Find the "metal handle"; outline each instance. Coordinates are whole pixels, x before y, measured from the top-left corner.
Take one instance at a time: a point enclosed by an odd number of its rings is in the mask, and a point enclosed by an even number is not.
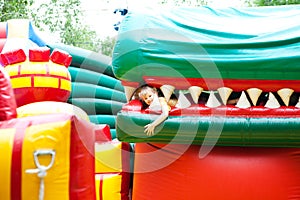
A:
[[[40,150],[36,150],[34,153],[34,160],[35,164],[38,169],[48,170],[49,169],[53,166],[55,158],[55,154],[56,155],[55,151],[51,149],[52,150],[48,149],[44,149]],[[45,155],[51,155],[51,160],[48,166],[44,166],[40,164],[38,157]]]

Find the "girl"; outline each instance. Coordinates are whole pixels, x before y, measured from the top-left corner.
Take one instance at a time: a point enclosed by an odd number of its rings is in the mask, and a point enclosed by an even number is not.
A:
[[[153,135],[155,127],[162,123],[165,119],[166,120],[169,115],[169,111],[171,110],[171,106],[175,106],[177,102],[177,100],[173,99],[171,99],[167,102],[165,98],[159,96],[157,91],[156,88],[153,88],[148,86],[144,86],[140,88],[139,95],[139,99],[152,111],[161,112],[160,116],[151,123],[143,127],[145,128],[144,132],[149,136]]]

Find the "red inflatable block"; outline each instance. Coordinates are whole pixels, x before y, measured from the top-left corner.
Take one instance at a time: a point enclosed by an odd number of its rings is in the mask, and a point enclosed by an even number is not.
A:
[[[7,22],[0,22],[0,38],[6,38],[7,33],[6,32]]]
[[[5,55],[4,54],[0,54],[0,61],[1,65],[5,67],[5,66],[9,65],[9,63]]]
[[[122,107],[122,109],[123,111],[142,112],[142,104],[140,100],[136,99],[130,101]]]
[[[66,60],[65,59],[64,65],[67,67],[71,65],[72,60],[72,56],[70,55],[69,54]]]
[[[111,141],[112,139],[109,125],[103,124],[99,125],[96,126],[95,135],[95,141],[98,142],[104,142]]]
[[[38,47],[40,48],[33,49],[29,49],[29,60],[33,62],[47,62],[49,61],[50,53],[50,48],[46,47]]]
[[[0,54],[1,60],[1,64],[5,66],[10,65],[17,63],[24,62],[26,59],[26,55],[24,51],[22,50],[24,49],[16,49],[18,50],[14,50],[10,51]]]
[[[67,52],[60,50],[56,49],[55,48],[50,56],[50,60],[55,63],[66,66],[67,67],[71,64],[72,58]]]
[[[0,67],[0,121],[8,120],[14,118],[16,118],[17,114],[16,107],[17,109],[17,107],[13,90],[11,86],[9,77],[6,73],[2,67]]]

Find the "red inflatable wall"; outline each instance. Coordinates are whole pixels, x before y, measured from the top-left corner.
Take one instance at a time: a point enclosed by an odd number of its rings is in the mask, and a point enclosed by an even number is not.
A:
[[[300,148],[260,148],[226,147],[214,147],[208,155],[199,159],[199,154],[200,146],[169,145],[162,147],[162,145],[156,144],[136,143],[135,166],[135,170],[133,190],[133,200],[201,200],[277,200],[300,199]]]
[[[0,66],[0,121],[3,121],[11,119],[16,117],[17,116],[16,107],[17,107],[14,94],[10,81],[9,75],[5,72],[4,68]]]
[[[6,27],[7,23],[5,22],[0,22],[0,52],[1,52],[6,42]]]

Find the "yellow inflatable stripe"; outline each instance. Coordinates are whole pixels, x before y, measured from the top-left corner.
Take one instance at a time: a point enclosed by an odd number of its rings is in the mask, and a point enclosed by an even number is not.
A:
[[[6,66],[5,69],[12,78],[12,76],[23,75],[38,75],[42,74],[43,75],[47,75],[47,74],[66,78],[70,79],[70,75],[68,70],[65,66],[56,64],[55,63],[45,62],[31,62],[27,61],[20,63],[15,64]],[[20,67],[20,71],[19,73],[19,69]]]
[[[115,143],[109,142],[107,143],[96,143],[95,146],[95,172],[98,173],[107,173],[118,172],[122,172],[122,154],[121,143]]]
[[[34,87],[44,87],[55,88],[59,88],[59,80],[58,78],[50,77],[44,77],[34,76]]]
[[[48,63],[42,62],[27,62],[29,61],[25,62],[21,65],[20,72],[21,75],[26,75],[43,74],[47,74],[47,68],[46,64]]]
[[[31,81],[31,77],[21,77],[17,78],[13,78],[11,79],[11,83],[13,88],[19,88],[30,87],[32,86]]]
[[[70,142],[71,124],[70,120],[65,121],[31,126],[26,129],[22,152],[22,199],[38,199],[40,183],[40,178],[38,178],[37,174],[24,173],[28,169],[37,169],[34,160],[33,153],[38,150],[54,150],[56,154],[54,158],[54,165],[47,171],[47,175],[44,179],[45,183],[45,191],[53,191],[50,193],[46,192],[44,200],[65,200],[69,198],[69,178],[70,170],[69,166],[70,160]],[[51,157],[50,155],[44,155],[38,157],[40,164],[46,166],[50,163]]]
[[[71,81],[69,80],[61,79],[61,85],[60,89],[62,89],[66,90],[71,91]]]
[[[5,71],[9,74],[9,76],[13,77],[11,76],[17,76],[18,75],[18,71],[20,64],[16,64],[12,65],[9,65],[5,67]]]
[[[56,77],[47,77],[39,76],[35,76],[33,77],[34,81],[34,86],[37,87],[44,87],[55,88],[59,88],[59,79],[60,79],[60,89],[71,91],[71,81],[64,79],[62,79]],[[11,78],[11,83],[13,88],[21,88],[32,87],[31,76],[27,76],[29,77],[25,77]]]
[[[13,142],[15,130],[13,129],[1,129],[0,140],[0,150],[1,154],[0,159],[0,175],[1,179],[0,184],[0,199],[3,200],[10,199],[10,194],[11,176],[10,178],[11,172],[11,164],[12,154]]]
[[[55,75],[67,78],[69,77],[69,73],[66,67],[62,65],[54,64],[56,63],[51,63],[51,65],[49,67],[49,74],[54,75]]]
[[[95,188],[96,196],[96,200],[100,200],[100,192],[102,191],[99,191],[103,189],[99,187],[103,187],[101,185],[101,181],[102,177],[101,179],[102,175],[100,174],[95,174]]]

